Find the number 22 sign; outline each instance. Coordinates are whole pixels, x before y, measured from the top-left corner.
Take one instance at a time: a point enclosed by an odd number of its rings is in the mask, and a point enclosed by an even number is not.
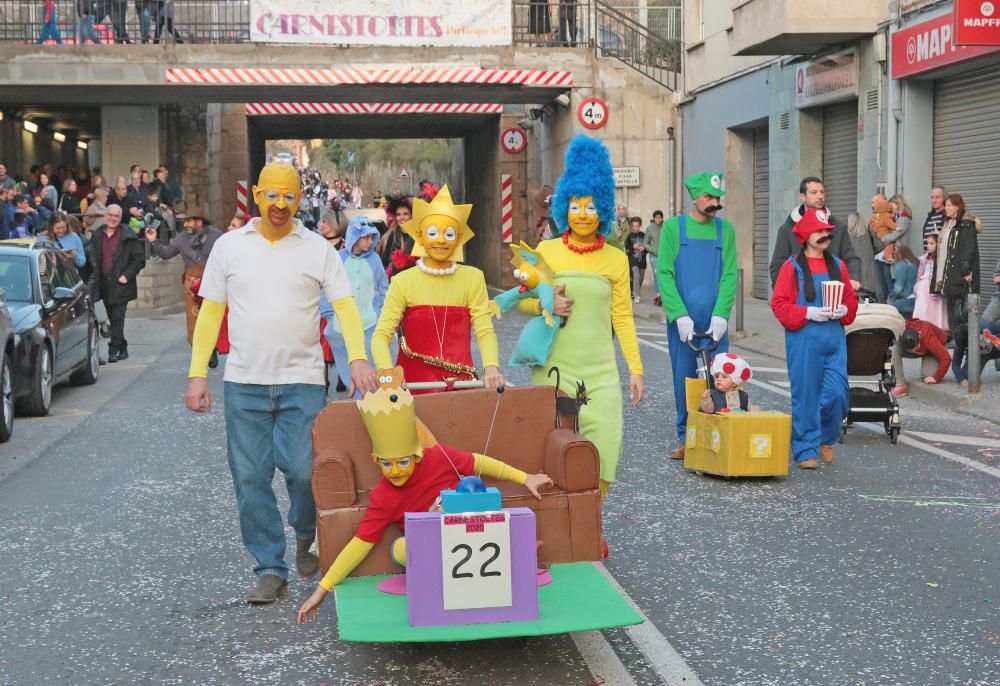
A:
[[[600,128],[606,124],[608,116],[608,105],[602,100],[595,97],[591,97],[583,100],[578,107],[578,121],[585,127],[589,129],[595,129]]]
[[[444,610],[454,610],[481,608],[506,607],[512,606],[510,523],[506,512],[485,512],[487,513],[445,514],[441,517],[441,544]]]

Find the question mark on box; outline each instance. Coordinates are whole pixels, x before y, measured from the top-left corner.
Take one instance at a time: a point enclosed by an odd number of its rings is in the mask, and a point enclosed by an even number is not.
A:
[[[754,453],[753,457],[760,458],[769,458],[771,453],[770,444],[771,444],[770,435],[752,435],[750,438],[750,442],[754,449]]]

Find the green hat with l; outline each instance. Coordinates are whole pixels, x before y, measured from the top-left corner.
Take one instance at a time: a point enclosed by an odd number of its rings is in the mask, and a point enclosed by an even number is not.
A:
[[[715,197],[721,197],[725,195],[723,188],[723,174],[712,172],[705,172],[689,176],[685,181],[685,185],[690,194],[693,199],[705,194]]]

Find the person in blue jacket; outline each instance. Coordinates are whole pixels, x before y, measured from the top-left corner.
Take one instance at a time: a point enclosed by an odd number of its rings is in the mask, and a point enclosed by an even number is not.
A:
[[[50,217],[47,228],[49,240],[58,244],[68,258],[72,260],[77,269],[82,269],[86,264],[86,254],[82,240],[79,235],[69,229],[66,213],[55,211]]]
[[[380,235],[378,230],[367,217],[360,215],[353,218],[348,225],[343,248],[339,252],[352,286],[354,299],[360,312],[365,332],[365,342],[367,354],[371,359],[371,338],[382,309],[389,282],[383,265],[375,249]],[[350,366],[346,345],[339,322],[334,316],[333,308],[321,293],[321,317],[329,322],[324,332],[333,353],[339,376],[345,386],[350,387]],[[361,392],[356,392],[354,397],[360,400]]]
[[[900,245],[896,248],[894,271],[895,269],[894,285],[888,296],[887,303],[893,306],[905,317],[910,319],[913,315],[916,302],[914,290],[916,284],[919,262],[908,245]]]

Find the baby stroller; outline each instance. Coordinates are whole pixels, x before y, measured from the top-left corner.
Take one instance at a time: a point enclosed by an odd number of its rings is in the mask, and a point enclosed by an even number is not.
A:
[[[892,351],[896,340],[905,328],[905,321],[896,308],[886,305],[861,301],[855,321],[845,329],[847,338],[847,369],[849,377],[878,377],[869,381],[860,380],[864,385],[850,386],[850,396],[848,416],[844,419],[840,441],[842,442],[850,426],[857,422],[873,423],[882,422],[892,445],[896,444],[901,428],[898,402],[890,392],[895,385],[895,372],[892,367]]]

